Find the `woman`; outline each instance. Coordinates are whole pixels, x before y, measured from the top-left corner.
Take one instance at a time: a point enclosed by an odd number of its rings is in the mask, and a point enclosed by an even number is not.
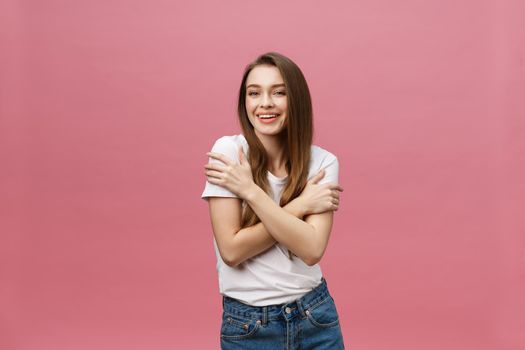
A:
[[[288,58],[273,51],[260,56],[245,69],[239,93],[238,114],[243,134],[221,137],[213,145],[209,163],[205,165],[207,180],[202,198],[208,200],[213,230],[220,292],[223,296],[223,315],[221,329],[221,349],[317,349],[344,349],[338,314],[319,265],[327,245],[332,225],[334,211],[338,210],[339,192],[344,190],[338,184],[338,159],[331,153],[313,144],[312,106],[308,86],[300,69]]]

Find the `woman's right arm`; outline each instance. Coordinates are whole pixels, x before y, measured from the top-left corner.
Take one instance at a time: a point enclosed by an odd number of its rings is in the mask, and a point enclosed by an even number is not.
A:
[[[262,222],[240,229],[241,224],[242,200],[237,198],[217,197],[209,197],[209,203],[210,215],[214,234],[220,254],[223,260],[228,266],[235,267],[246,260],[263,252],[278,242],[269,234]],[[299,196],[284,206],[282,209],[302,220],[307,213],[304,210],[305,206]]]

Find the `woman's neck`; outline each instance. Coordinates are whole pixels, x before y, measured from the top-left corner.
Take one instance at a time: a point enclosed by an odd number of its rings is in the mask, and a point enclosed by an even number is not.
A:
[[[257,135],[259,139],[263,145],[267,153],[268,157],[268,163],[269,171],[278,176],[286,176],[286,160],[284,156],[284,146],[280,137],[276,135]]]

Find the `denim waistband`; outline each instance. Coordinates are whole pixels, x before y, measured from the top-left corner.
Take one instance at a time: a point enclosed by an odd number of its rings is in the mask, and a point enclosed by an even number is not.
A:
[[[305,311],[316,306],[318,304],[330,296],[325,278],[323,276],[319,285],[301,297],[291,302],[281,304],[277,304],[265,306],[252,306],[241,302],[236,299],[223,295],[223,308],[225,313],[239,316],[244,318],[260,320],[264,325],[269,320],[273,320],[284,317],[286,319],[291,319],[299,314],[306,318]]]

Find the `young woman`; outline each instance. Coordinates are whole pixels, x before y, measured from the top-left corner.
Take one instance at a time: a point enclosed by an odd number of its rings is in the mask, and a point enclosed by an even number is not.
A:
[[[308,86],[300,69],[288,58],[273,51],[260,56],[246,67],[239,92],[238,113],[242,134],[222,137],[215,142],[209,155],[209,163],[205,165],[206,183],[202,198],[208,200],[213,231],[220,291],[223,303],[223,314],[220,337],[222,350],[243,349],[272,349],[333,350],[344,349],[338,314],[319,265],[329,239],[334,213],[338,208],[339,194],[343,189],[338,183],[338,160],[333,154],[313,144],[312,106]]]

